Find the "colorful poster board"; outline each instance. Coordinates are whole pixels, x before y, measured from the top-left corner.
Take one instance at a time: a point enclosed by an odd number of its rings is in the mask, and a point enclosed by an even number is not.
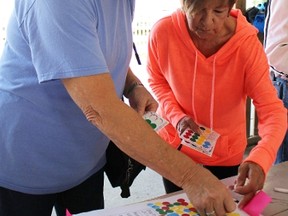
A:
[[[189,204],[188,198],[185,193],[177,193],[176,195],[166,196],[163,198],[156,199],[149,201],[129,205],[117,208],[106,209],[104,210],[99,210],[95,212],[95,216],[153,216],[197,216],[199,215],[196,210],[190,202]],[[235,212],[227,214],[226,216],[247,216],[249,215],[237,208]],[[81,214],[81,216],[85,216],[85,214]]]

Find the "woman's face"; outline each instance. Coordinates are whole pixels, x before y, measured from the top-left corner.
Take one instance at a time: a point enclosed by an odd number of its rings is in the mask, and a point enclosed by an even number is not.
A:
[[[186,14],[189,29],[191,33],[195,35],[201,39],[213,39],[223,28],[225,22],[229,15],[230,7],[229,9],[228,1],[222,0],[200,0],[200,3],[193,4],[187,9]]]

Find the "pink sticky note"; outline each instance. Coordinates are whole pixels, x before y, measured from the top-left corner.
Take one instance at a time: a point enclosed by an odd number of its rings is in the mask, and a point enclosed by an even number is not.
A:
[[[68,210],[66,208],[66,216],[72,216]]]
[[[251,200],[243,209],[243,211],[244,211],[251,216],[258,216],[262,213],[265,208],[271,201],[272,200],[270,196],[268,196],[265,192],[261,191],[257,193]]]

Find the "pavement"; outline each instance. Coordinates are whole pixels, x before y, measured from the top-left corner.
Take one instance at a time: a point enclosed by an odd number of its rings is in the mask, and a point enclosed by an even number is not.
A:
[[[104,189],[105,191],[104,195],[105,197],[105,204],[106,208],[121,206],[128,204],[139,202],[160,196],[164,194],[165,194],[165,192],[164,187],[162,182],[162,178],[159,174],[148,168],[147,168],[139,174],[134,181],[131,187],[130,188],[130,192],[131,196],[127,198],[123,198],[120,196],[121,190],[119,187],[115,188],[112,188],[109,182],[106,177]]]

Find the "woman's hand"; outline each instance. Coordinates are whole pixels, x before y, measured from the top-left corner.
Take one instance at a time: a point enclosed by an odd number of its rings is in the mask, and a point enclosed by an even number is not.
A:
[[[239,168],[238,175],[234,189],[235,192],[240,194],[243,195],[243,199],[241,200],[239,204],[239,208],[243,208],[254,196],[256,193],[264,187],[265,178],[265,174],[262,168],[257,164],[253,162],[245,162],[241,164]]]
[[[200,134],[202,133],[201,129],[199,127],[191,118],[192,117],[186,116],[184,117],[178,122],[177,126],[177,130],[179,134],[181,134],[188,128],[189,128],[194,132]]]
[[[128,98],[130,106],[135,110],[142,116],[143,116],[146,111],[149,111],[156,112],[156,111],[158,107],[158,103],[143,85],[137,85],[129,95],[129,98]]]

